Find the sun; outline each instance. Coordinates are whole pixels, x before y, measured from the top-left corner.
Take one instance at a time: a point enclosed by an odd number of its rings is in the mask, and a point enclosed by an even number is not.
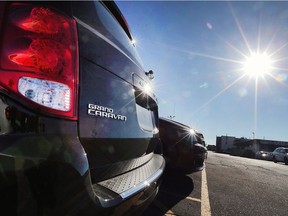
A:
[[[255,78],[262,77],[267,74],[270,74],[272,67],[272,62],[273,64],[271,57],[266,53],[250,53],[252,54],[248,57],[246,57],[246,60],[242,63],[244,64],[243,69],[244,73],[249,76]]]

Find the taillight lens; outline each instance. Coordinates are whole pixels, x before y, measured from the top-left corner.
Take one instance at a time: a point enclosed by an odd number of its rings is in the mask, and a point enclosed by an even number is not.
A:
[[[45,7],[37,7],[24,4],[12,4],[8,13],[4,21],[4,27],[2,32],[1,53],[0,86],[23,97],[37,107],[39,107],[47,113],[76,120],[77,118],[77,95],[79,70],[78,57],[78,44],[76,24],[75,20],[55,10]]]

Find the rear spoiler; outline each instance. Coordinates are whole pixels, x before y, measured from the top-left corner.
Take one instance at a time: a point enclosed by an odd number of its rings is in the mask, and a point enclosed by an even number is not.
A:
[[[130,30],[129,26],[125,18],[115,2],[113,1],[101,1],[108,9],[119,23],[130,39],[132,41],[133,39]]]

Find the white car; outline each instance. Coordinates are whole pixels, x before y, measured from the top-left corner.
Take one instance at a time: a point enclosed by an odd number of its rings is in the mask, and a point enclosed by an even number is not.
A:
[[[276,164],[279,161],[284,162],[287,166],[288,164],[288,148],[283,147],[279,147],[277,148],[272,152],[273,156],[273,160]]]

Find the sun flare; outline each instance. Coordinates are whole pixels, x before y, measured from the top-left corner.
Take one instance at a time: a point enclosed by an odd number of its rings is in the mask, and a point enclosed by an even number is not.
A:
[[[272,60],[270,56],[268,54],[264,53],[253,53],[248,57],[247,57],[245,63],[244,61],[244,65],[243,70],[245,74],[255,78],[257,78],[260,76],[262,77],[267,74],[270,74],[272,67]]]

